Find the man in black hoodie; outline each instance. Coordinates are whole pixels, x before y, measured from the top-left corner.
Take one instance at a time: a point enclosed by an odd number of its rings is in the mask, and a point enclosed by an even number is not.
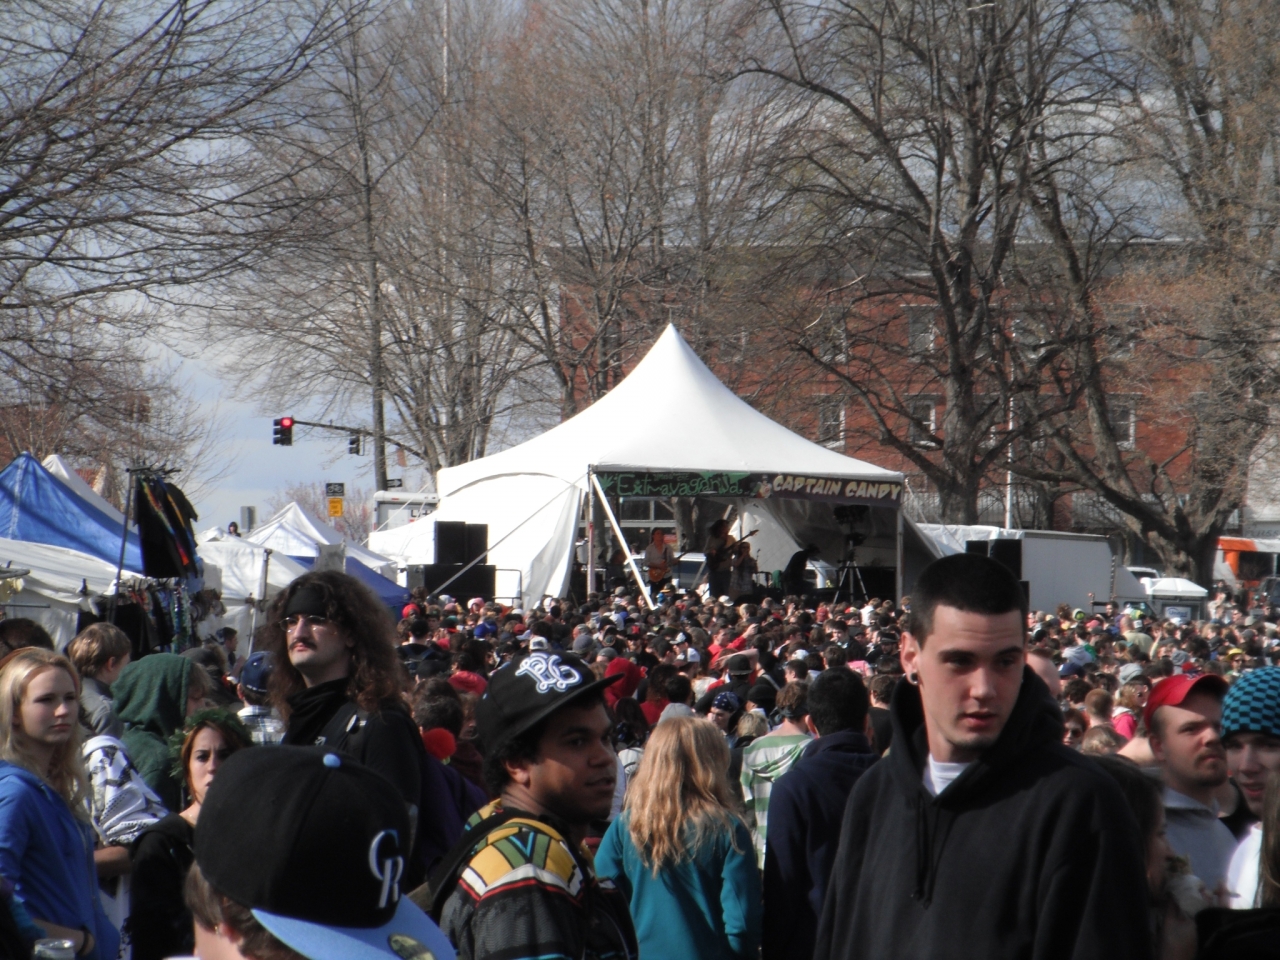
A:
[[[944,958],[1151,958],[1145,871],[1138,827],[1113,781],[1087,758],[1062,745],[1062,715],[1041,680],[1025,664],[1027,599],[1014,575],[1002,565],[980,555],[958,554],[934,562],[921,575],[913,592],[913,612],[900,657],[909,682],[899,683],[892,698],[893,749],[858,780],[847,806],[814,952],[817,960]]]
[[[787,773],[774,784],[770,797],[764,875],[763,960],[809,960],[813,955],[815,934],[838,844],[842,816],[855,782],[878,759],[867,737],[869,696],[860,676],[843,666],[823,671],[809,686],[805,723],[815,738]]]

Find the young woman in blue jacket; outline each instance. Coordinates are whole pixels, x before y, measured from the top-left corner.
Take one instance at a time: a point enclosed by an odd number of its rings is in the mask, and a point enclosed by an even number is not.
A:
[[[721,732],[706,719],[687,717],[662,720],[653,730],[635,778],[629,785],[623,814],[609,827],[594,861],[599,878],[614,881],[627,895],[639,945],[640,960],[663,960],[674,957],[696,957],[702,960],[742,960],[758,956],[761,930],[761,885],[750,833],[736,814],[736,798],[726,778],[730,753]]]
[[[71,940],[79,956],[103,960],[115,960],[120,936],[100,906],[93,856],[94,839],[84,802],[88,789],[81,759],[78,677],[71,663],[62,656],[41,648],[22,648],[0,661],[0,875],[15,886],[11,907],[20,926],[31,934]]]

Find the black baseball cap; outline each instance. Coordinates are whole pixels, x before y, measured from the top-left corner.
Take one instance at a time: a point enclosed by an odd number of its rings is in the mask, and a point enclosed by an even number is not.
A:
[[[195,859],[213,890],[249,908],[259,923],[284,944],[311,960],[379,960],[433,957],[437,960],[453,960],[455,951],[435,924],[401,892],[412,831],[407,810],[397,789],[381,775],[323,747],[274,746],[235,752],[220,768],[207,793],[195,834]]]
[[[476,719],[479,737],[487,753],[528,730],[560,708],[622,679],[622,673],[597,680],[589,667],[574,654],[534,651],[517,657],[491,674],[485,694],[476,707]]]

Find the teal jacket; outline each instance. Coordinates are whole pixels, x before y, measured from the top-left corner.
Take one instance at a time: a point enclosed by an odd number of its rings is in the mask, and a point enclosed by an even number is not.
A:
[[[732,838],[726,829],[704,842],[689,859],[661,868],[657,877],[641,858],[628,832],[629,814],[625,812],[613,822],[601,843],[594,862],[599,879],[610,879],[627,895],[639,945],[640,960],[668,960],[685,957],[707,960],[739,960],[757,957],[761,938],[761,884],[750,832],[740,821],[734,825]]]

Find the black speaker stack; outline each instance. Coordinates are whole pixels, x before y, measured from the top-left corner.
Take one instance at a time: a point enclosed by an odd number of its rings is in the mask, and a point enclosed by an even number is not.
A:
[[[481,597],[487,600],[495,599],[496,568],[487,564],[488,536],[488,525],[446,521],[435,521],[435,564],[410,565],[407,572],[409,588],[422,587],[434,591],[442,588],[449,595],[467,598]],[[459,576],[464,567],[476,559],[480,561]]]

